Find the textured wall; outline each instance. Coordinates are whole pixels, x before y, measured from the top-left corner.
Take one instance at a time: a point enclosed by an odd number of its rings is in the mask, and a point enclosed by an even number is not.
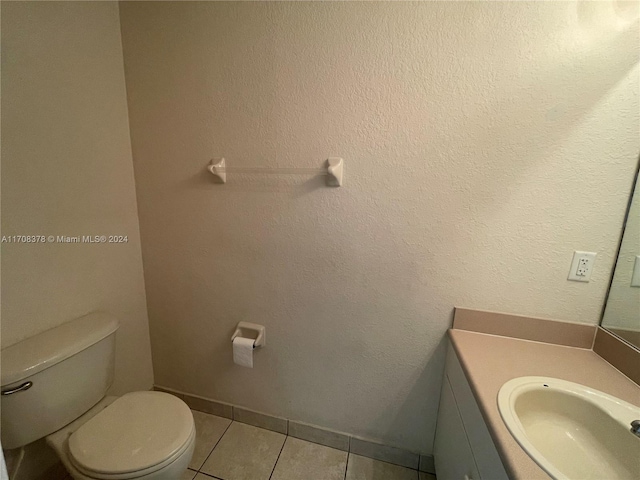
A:
[[[133,2],[121,4],[121,22],[155,375],[157,384],[431,453],[443,361],[443,339],[456,305],[596,324],[608,282],[638,149],[638,24],[627,20],[638,14],[608,2],[549,2],[229,3]],[[204,167],[213,156],[225,156],[232,166],[319,166],[329,155],[346,158],[346,183],[342,189],[325,188],[321,179],[233,176],[226,185],[215,185]],[[267,326],[267,347],[257,353],[253,371],[232,365],[230,336],[241,319]],[[591,284],[566,281],[575,249],[599,252]]]
[[[615,269],[614,275],[603,318],[603,326],[614,328],[626,329],[640,332],[640,287],[630,287],[636,258],[640,253],[640,186],[636,184],[635,191],[628,218]]]
[[[116,376],[112,391],[116,393],[151,387],[153,378],[129,131],[118,10],[118,4],[111,2],[3,2],[2,11],[2,235],[129,235],[127,244],[2,244],[2,347],[6,346],[94,310],[104,310],[114,314],[122,321],[117,336]]]

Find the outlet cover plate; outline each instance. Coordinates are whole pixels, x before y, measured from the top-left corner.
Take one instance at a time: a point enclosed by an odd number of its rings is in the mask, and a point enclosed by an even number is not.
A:
[[[597,253],[593,252],[575,251],[571,265],[568,280],[582,282],[589,282]]]

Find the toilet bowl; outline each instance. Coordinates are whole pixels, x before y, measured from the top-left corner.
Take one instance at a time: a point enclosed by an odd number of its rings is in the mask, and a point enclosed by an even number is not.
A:
[[[4,448],[18,448],[44,437],[75,480],[177,480],[188,467],[195,445],[195,427],[191,410],[181,399],[167,393],[147,391],[131,392],[120,397],[104,396],[113,379],[117,320],[106,314],[94,313],[67,323],[2,350],[1,440]]]

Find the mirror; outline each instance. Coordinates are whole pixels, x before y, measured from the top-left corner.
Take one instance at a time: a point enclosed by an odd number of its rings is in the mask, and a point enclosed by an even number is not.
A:
[[[628,208],[627,215],[617,259],[601,322],[601,326],[640,349],[640,194],[638,182],[638,174],[636,173],[635,187]]]

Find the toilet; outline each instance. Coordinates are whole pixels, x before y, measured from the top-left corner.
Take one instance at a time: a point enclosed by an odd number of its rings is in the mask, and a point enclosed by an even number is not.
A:
[[[45,437],[73,478],[77,480],[107,479],[112,480],[176,480],[188,467],[195,445],[195,428],[192,413],[183,401],[170,394],[148,391],[132,392],[119,397],[105,395],[113,380],[115,357],[115,335],[119,322],[109,314],[93,313],[41,333],[1,351],[1,444],[6,449],[18,448]]]

